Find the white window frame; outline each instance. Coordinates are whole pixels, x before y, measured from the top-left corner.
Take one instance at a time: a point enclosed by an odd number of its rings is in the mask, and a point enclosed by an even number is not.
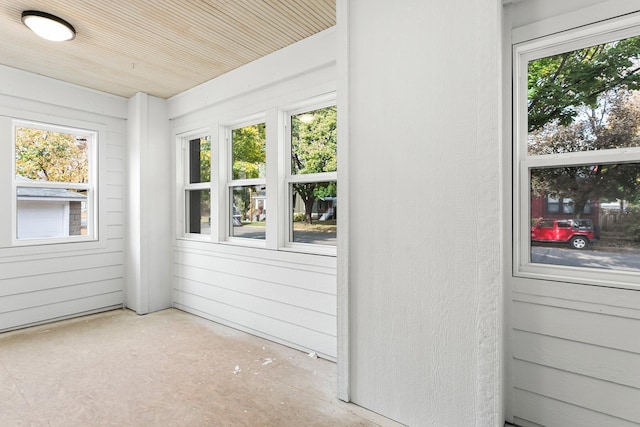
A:
[[[332,106],[336,106],[336,93],[331,93],[315,97],[294,105],[284,110],[284,134],[285,138],[283,151],[282,149],[285,174],[282,190],[284,198],[284,212],[280,213],[284,220],[284,231],[285,235],[283,243],[282,249],[310,253],[335,256],[337,252],[337,246],[296,242],[292,241],[293,233],[293,222],[291,217],[293,210],[291,193],[293,184],[301,183],[322,182],[334,182],[338,185],[338,171],[308,174],[292,174],[291,157],[292,144],[290,123],[293,116]]]
[[[104,132],[99,129],[89,129],[94,126],[71,126],[64,124],[54,124],[31,120],[13,118],[11,126],[12,165],[11,170],[11,246],[17,247],[24,246],[39,246],[61,244],[95,242],[100,241],[99,212],[100,189],[102,180],[99,173],[99,164],[101,163],[99,146],[100,134]],[[20,127],[85,136],[87,140],[87,152],[89,170],[88,183],[55,182],[45,181],[16,181],[15,151],[16,145],[16,129]],[[87,196],[86,202],[87,235],[79,235],[59,237],[49,237],[17,238],[18,207],[17,188],[25,188],[40,188],[78,190],[85,190]]]
[[[225,218],[225,234],[223,238],[227,242],[238,245],[262,248],[266,249],[271,227],[270,221],[276,221],[272,214],[277,214],[277,209],[268,208],[268,214],[265,226],[265,239],[256,239],[233,236],[231,234],[233,226],[232,219],[233,214],[232,209],[233,204],[232,197],[232,191],[234,187],[253,186],[264,186],[268,198],[269,192],[269,187],[267,186],[269,178],[269,162],[267,157],[265,161],[265,177],[260,178],[240,179],[233,179],[233,148],[232,131],[254,125],[265,124],[265,153],[268,158],[269,147],[269,134],[273,128],[273,124],[268,122],[266,114],[262,113],[249,116],[221,127],[222,138],[225,142],[226,155],[220,157],[226,159],[224,167],[226,171],[225,194],[225,203],[220,205],[224,212],[220,211],[221,218]]]
[[[175,208],[177,213],[175,221],[175,231],[177,239],[244,247],[318,255],[336,256],[337,246],[290,242],[290,217],[289,186],[294,182],[337,181],[337,172],[296,175],[291,174],[290,136],[287,124],[292,115],[336,105],[336,92],[332,91],[319,95],[309,97],[294,103],[285,103],[267,108],[256,113],[226,115],[214,121],[201,121],[199,127],[176,129],[175,173],[176,178],[175,197]],[[265,229],[265,239],[255,239],[231,235],[232,213],[231,189],[236,186],[263,185],[267,188],[267,205],[268,217]],[[232,130],[255,124],[266,123],[266,176],[262,178],[233,180],[232,149]],[[211,189],[211,235],[187,233],[186,189]],[[211,183],[189,184],[189,160],[188,145],[190,140],[209,135],[211,139]]]
[[[530,201],[529,178],[530,170],[538,168],[561,166],[573,166],[602,163],[640,163],[640,147],[584,152],[529,156],[527,150],[527,92],[528,62],[537,59],[598,44],[640,35],[640,16],[630,16],[591,25],[514,45],[513,54],[513,91],[514,121],[513,131],[514,147],[514,194],[513,217],[514,221],[513,240],[513,256],[514,276],[521,277],[575,283],[636,289],[640,288],[640,273],[615,270],[606,270],[583,267],[558,266],[530,263]]]
[[[178,237],[188,239],[204,241],[211,241],[218,235],[217,218],[217,195],[214,191],[214,184],[216,180],[213,173],[218,163],[217,151],[215,141],[212,134],[209,129],[201,129],[196,131],[178,135],[179,147],[179,152],[178,187],[180,191],[178,207],[179,211]],[[211,227],[210,234],[194,233],[190,233],[187,228],[189,224],[189,208],[186,195],[188,191],[193,191],[196,190],[210,190],[210,217]],[[210,181],[198,183],[190,183],[190,173],[191,169],[190,154],[190,142],[191,140],[204,138],[209,136],[210,142],[211,157],[210,164]]]

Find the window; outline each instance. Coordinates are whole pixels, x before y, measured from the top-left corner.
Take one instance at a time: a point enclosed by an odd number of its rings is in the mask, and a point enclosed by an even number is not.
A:
[[[589,282],[638,283],[640,268],[640,38],[640,26],[613,31],[610,23],[600,28],[581,29],[579,33],[567,33],[515,46],[516,71],[514,98],[516,123],[514,127],[516,188],[514,248],[514,262],[517,274],[562,277]],[[555,232],[543,238],[540,230],[553,226],[554,219],[558,230],[570,228],[570,232]],[[603,208],[611,203],[628,208],[612,210]]]
[[[189,234],[202,235],[211,235],[211,140],[209,136],[203,136],[188,140],[186,149],[187,153],[186,158],[186,173],[184,190],[185,206],[185,232]]]
[[[337,110],[335,104],[335,93],[329,93],[283,106],[276,106],[260,112],[242,117],[232,117],[207,129],[214,128],[219,143],[203,136],[204,130],[178,135],[176,150],[178,205],[184,212],[177,220],[179,235],[186,239],[194,239],[219,244],[308,253],[332,256],[336,254],[337,226]]]
[[[14,161],[15,229],[15,243],[48,243],[97,239],[97,132],[93,131],[66,128],[36,123],[14,121]]]
[[[266,194],[266,123],[259,123],[233,128],[231,130],[231,178],[228,183],[229,193],[229,223],[230,237],[265,240],[266,236],[267,215]]]
[[[295,111],[289,114],[288,136],[290,159],[290,167],[287,180],[289,207],[289,242],[336,246],[337,218],[337,109],[331,105],[309,110]]]

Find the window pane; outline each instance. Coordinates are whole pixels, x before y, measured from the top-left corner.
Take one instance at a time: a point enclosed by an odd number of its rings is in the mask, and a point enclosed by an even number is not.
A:
[[[260,124],[252,125],[237,129],[232,130],[232,167],[233,171],[232,175],[233,179],[265,178],[266,172],[266,127],[264,123]]]
[[[210,190],[187,190],[185,196],[187,212],[186,231],[188,233],[211,235],[210,204]]]
[[[211,171],[211,145],[210,136],[194,139],[189,141],[189,183],[201,183],[210,181]]]
[[[335,172],[337,168],[337,110],[335,106],[324,108],[291,116],[291,174],[303,174],[327,172]]]
[[[70,189],[58,189],[35,187],[17,187],[17,239],[32,238],[49,238],[87,235],[87,192]]]
[[[337,221],[337,185],[334,181],[330,182],[296,183],[291,185],[290,190],[292,205],[292,214],[290,220],[292,233],[291,242],[331,245],[336,246]]]
[[[640,41],[639,36],[631,38],[593,46],[531,61],[528,65],[528,154],[534,155],[588,151],[640,146]]]
[[[237,186],[231,188],[231,196],[232,204],[230,235],[233,237],[238,237],[256,239],[265,239],[266,233],[266,214],[267,210],[266,203],[266,188],[263,184],[253,186]]]
[[[16,127],[15,160],[16,174],[20,177],[38,181],[81,183],[89,183],[88,143],[86,136],[25,127]]]
[[[640,271],[640,162],[532,169],[530,173],[531,209],[531,242],[530,255],[532,263],[550,264],[636,271]]]

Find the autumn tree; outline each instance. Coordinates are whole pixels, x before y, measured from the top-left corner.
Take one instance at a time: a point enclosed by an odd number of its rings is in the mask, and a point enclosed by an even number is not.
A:
[[[61,182],[84,183],[88,182],[88,147],[86,139],[67,133],[30,128],[18,127],[16,131],[16,144],[15,148],[16,162],[16,173],[23,177],[35,180]]]
[[[305,174],[337,171],[337,108],[333,106],[294,116],[291,119],[291,166],[293,174]],[[335,182],[314,182],[310,183],[294,183],[294,190],[301,197],[305,207],[305,219],[307,223],[312,223],[312,211],[315,201],[320,198],[335,197],[337,190]]]

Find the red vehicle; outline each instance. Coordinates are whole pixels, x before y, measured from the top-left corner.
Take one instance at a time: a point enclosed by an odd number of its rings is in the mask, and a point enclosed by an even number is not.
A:
[[[590,219],[547,219],[543,218],[538,220],[531,229],[531,242],[565,242],[575,249],[583,249],[587,247],[589,243],[596,239],[593,223]]]

